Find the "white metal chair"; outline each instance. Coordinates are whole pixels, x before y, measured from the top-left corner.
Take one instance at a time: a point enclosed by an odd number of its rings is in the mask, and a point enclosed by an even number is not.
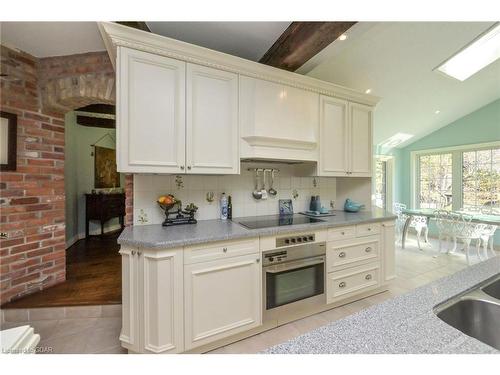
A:
[[[396,224],[395,228],[396,242],[397,243],[401,242],[402,236],[402,232],[406,219],[406,215],[404,215],[402,211],[406,209],[406,205],[401,203],[396,202],[394,203],[393,204],[393,213],[398,216],[397,217]]]
[[[443,238],[453,238],[454,245],[453,250],[454,252],[456,248],[456,242],[459,241],[463,242],[464,246],[464,250],[468,264],[471,264],[470,250],[472,240],[478,240],[476,247],[476,251],[479,261],[483,260],[479,253],[481,235],[487,224],[477,223],[471,223],[472,216],[456,212],[452,212],[441,210],[435,212],[436,221],[439,232],[439,252],[441,252],[441,242]],[[448,248],[447,253],[451,252]]]
[[[424,239],[425,243],[428,243],[428,231],[427,218],[423,216],[413,216],[408,228],[416,229],[415,230],[417,234],[417,240],[418,248],[422,251],[420,240],[423,231],[424,234]],[[393,204],[393,213],[397,215],[396,230],[395,232],[397,237],[396,240],[397,242],[401,241],[403,228],[408,216],[402,212],[406,209],[406,204],[398,203],[397,202]]]
[[[454,251],[456,247],[456,240],[454,237],[454,222],[457,217],[452,212],[445,210],[438,210],[434,212],[434,216],[436,221],[436,225],[438,230],[438,252],[441,253],[442,251],[442,241],[445,240],[449,243],[452,239],[454,242],[454,247],[450,251]],[[450,252],[449,245],[446,253]]]
[[[494,257],[496,255],[494,249],[494,235],[497,229],[496,225],[489,224],[485,224],[480,234],[480,238],[477,239],[478,243],[477,246],[482,247],[484,259],[488,259],[490,254]],[[491,214],[493,210],[483,207],[479,207],[475,207],[461,208],[461,212],[473,214]]]

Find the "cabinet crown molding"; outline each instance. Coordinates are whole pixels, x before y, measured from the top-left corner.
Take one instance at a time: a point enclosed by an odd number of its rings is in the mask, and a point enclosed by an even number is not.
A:
[[[290,86],[330,96],[349,100],[358,103],[374,106],[380,101],[379,97],[367,94],[345,87],[299,74],[283,70],[220,52],[151,33],[110,22],[98,22],[98,26],[113,65],[116,65],[117,47],[122,46],[201,65]]]

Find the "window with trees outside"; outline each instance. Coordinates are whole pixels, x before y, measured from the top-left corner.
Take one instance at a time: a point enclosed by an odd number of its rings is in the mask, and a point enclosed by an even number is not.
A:
[[[467,151],[462,153],[462,207],[466,210],[480,210],[487,213],[500,214],[500,148],[492,148],[490,149]]]
[[[452,164],[453,158],[452,153],[421,155],[418,158],[418,198],[416,201],[418,208],[447,209],[452,210],[452,199],[453,195],[452,188],[453,171]]]
[[[377,159],[375,165],[375,206],[386,209],[387,203],[387,163],[385,160]]]

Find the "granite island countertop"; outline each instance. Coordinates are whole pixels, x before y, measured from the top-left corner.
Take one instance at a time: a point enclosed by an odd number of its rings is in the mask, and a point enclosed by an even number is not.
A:
[[[361,211],[357,213],[350,213],[342,211],[335,211],[335,216],[321,218],[324,222],[257,229],[248,229],[237,223],[238,217],[231,220],[201,220],[196,224],[165,227],[159,224],[151,225],[136,225],[125,228],[118,238],[118,243],[123,245],[152,248],[171,248],[211,242],[281,234],[329,228],[397,219],[395,215],[380,209],[375,209],[368,211]]]
[[[459,353],[500,353],[494,348],[468,336],[439,319],[434,312],[434,307],[477,285],[500,272],[500,255],[484,262],[477,264],[404,294],[370,307],[359,312],[311,331],[288,341],[270,348],[263,352],[269,354],[291,354],[380,353],[403,354],[436,353],[448,354]]]

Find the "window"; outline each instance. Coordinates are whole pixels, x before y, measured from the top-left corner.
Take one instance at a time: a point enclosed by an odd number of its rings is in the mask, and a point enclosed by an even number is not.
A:
[[[375,166],[375,206],[386,209],[387,205],[387,161],[378,159],[377,158]]]
[[[451,153],[420,155],[418,159],[419,172],[418,191],[418,198],[417,203],[419,208],[448,209],[452,209],[452,162],[453,158]]]
[[[500,213],[500,148],[493,148],[480,150],[468,151],[462,153],[462,207],[465,209],[480,210],[493,213]]]

